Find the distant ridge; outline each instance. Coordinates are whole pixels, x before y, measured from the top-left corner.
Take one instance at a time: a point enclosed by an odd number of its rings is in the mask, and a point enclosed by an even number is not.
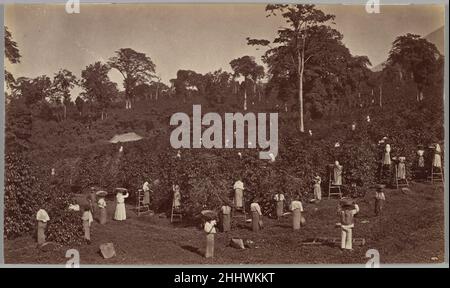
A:
[[[445,48],[444,26],[443,26],[425,36],[424,38],[435,45],[441,54],[444,54]],[[382,70],[384,66],[385,62],[383,62],[371,68],[372,72],[378,72]]]

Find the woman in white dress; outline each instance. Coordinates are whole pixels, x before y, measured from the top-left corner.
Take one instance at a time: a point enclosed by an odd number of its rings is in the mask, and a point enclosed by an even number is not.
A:
[[[121,191],[116,194],[116,207],[115,211],[114,220],[121,221],[126,220],[126,219],[125,198],[129,198],[127,197],[129,196],[128,191],[124,196]]]

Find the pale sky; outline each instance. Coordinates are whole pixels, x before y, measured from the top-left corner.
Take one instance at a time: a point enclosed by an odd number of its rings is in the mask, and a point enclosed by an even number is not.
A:
[[[80,78],[82,69],[96,61],[104,62],[120,48],[131,48],[137,51],[146,53],[156,65],[156,71],[165,83],[176,76],[177,69],[190,69],[203,74],[221,68],[231,72],[229,63],[232,59],[246,55],[254,56],[259,63],[263,51],[247,45],[245,37],[273,39],[277,29],[283,24],[279,18],[266,18],[265,5],[257,4],[81,4],[81,14],[66,14],[64,5],[15,5],[5,6],[5,22],[17,43],[22,56],[20,64],[11,65],[5,60],[7,68],[16,77],[24,76],[34,77],[44,74],[51,76],[60,69],[68,69]],[[421,5],[381,6],[381,14],[367,14],[364,6],[334,5],[319,5],[318,8],[335,15],[336,28],[344,35],[344,42],[353,55],[367,55],[374,66],[386,60],[392,41],[398,36],[409,32],[424,36],[445,24],[444,5]],[[110,78],[122,88],[122,78],[118,72],[114,71],[110,73]],[[79,91],[78,89],[72,93],[75,98]]]

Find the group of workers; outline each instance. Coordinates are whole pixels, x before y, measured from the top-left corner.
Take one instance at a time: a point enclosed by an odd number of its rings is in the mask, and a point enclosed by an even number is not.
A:
[[[216,227],[220,222],[220,231],[227,232],[231,230],[231,219],[233,213],[245,213],[244,192],[244,184],[240,179],[233,184],[234,195],[232,206],[225,204],[220,208],[220,218],[211,217],[204,222],[204,229],[206,236],[206,248],[205,257],[214,257],[214,234],[216,234]],[[106,203],[105,199],[107,192],[91,188],[90,192],[86,198],[86,205],[70,205],[69,210],[81,211],[81,218],[83,222],[84,236],[85,240],[90,244],[90,228],[93,221],[93,213],[98,212],[98,220],[103,226],[107,221]],[[353,216],[359,212],[359,207],[352,199],[344,198],[339,202],[338,212],[341,230],[341,250],[352,250],[352,230],[354,226]],[[396,162],[396,176],[400,179],[406,179],[406,172],[405,157],[391,157],[391,148],[386,136],[378,144],[382,147],[380,181],[383,171],[391,171],[391,163]],[[292,224],[293,230],[299,230],[306,220],[302,215],[303,205],[298,194],[292,200],[289,206],[292,214]],[[126,189],[118,189],[116,195],[116,207],[113,220],[120,221],[126,220],[125,199],[130,196]],[[259,203],[261,199],[255,198],[250,205],[252,229],[255,233],[263,228],[262,210]],[[38,232],[37,238],[39,244],[45,243],[45,230],[50,217],[44,209],[40,209],[36,216]],[[330,166],[332,179],[330,179],[332,186],[342,186],[343,166],[336,160],[334,164]],[[285,214],[284,210],[286,198],[282,193],[274,193],[273,198],[276,217],[279,221]],[[374,211],[376,216],[380,215],[383,208],[383,203],[386,199],[383,191],[384,185],[379,184],[376,190]],[[439,143],[428,146],[433,152],[431,159],[433,169],[442,169],[441,150]],[[419,145],[417,152],[418,159],[416,165],[419,175],[427,174],[425,160],[426,152],[423,145]],[[322,198],[321,185],[323,180],[317,174],[313,179],[313,198],[310,202],[319,203]],[[181,210],[181,192],[179,184],[174,184],[172,188],[173,194],[173,209]],[[150,205],[150,183],[146,181],[142,188],[144,195],[143,201],[145,205]],[[51,174],[56,174],[53,168]]]
[[[206,244],[205,257],[209,258],[214,256],[214,236],[217,232],[216,227],[223,232],[227,232],[231,230],[231,221],[232,213],[244,212],[244,185],[242,181],[238,179],[233,186],[234,190],[233,208],[228,205],[223,205],[220,209],[219,220],[215,217],[209,217],[204,224],[204,230],[206,234]],[[344,250],[352,250],[352,230],[354,226],[353,216],[359,212],[359,207],[353,200],[344,198],[339,203],[337,211],[339,216],[341,231],[341,248]],[[293,230],[299,230],[306,222],[302,214],[304,212],[303,205],[298,194],[294,197],[289,206],[291,213],[285,213],[284,210],[286,198],[283,193],[276,193],[273,197],[277,221],[287,214],[292,214],[292,226]],[[253,232],[258,232],[263,226],[261,206],[259,204],[259,198],[255,198],[250,205],[252,228]],[[384,198],[383,186],[378,186],[375,199],[376,215],[380,214],[382,207],[382,202]],[[321,180],[320,176],[316,176],[313,180],[314,202],[318,203],[321,199],[321,190],[320,186]],[[339,172],[343,168],[337,163]]]
[[[91,226],[94,221],[94,214],[98,212],[98,222],[102,225],[106,225],[108,217],[106,208],[107,204],[105,198],[108,192],[104,191],[99,191],[94,187],[91,188],[85,199],[81,200],[81,204],[69,204],[68,210],[81,212],[81,217],[84,234],[84,239],[88,245],[91,243]],[[118,188],[116,192],[116,206],[113,219],[117,221],[122,221],[126,220],[126,212],[125,199],[129,197],[129,194],[126,189]],[[41,245],[46,242],[45,232],[47,227],[47,222],[51,220],[46,210],[41,209],[36,213],[37,227],[37,236],[38,244]]]

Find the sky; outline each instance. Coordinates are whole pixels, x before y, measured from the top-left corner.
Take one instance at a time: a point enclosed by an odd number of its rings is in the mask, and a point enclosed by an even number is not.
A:
[[[201,73],[206,73],[220,68],[232,72],[229,63],[232,59],[246,55],[254,56],[259,63],[264,50],[246,45],[246,37],[271,39],[275,37],[277,29],[285,25],[280,17],[266,17],[265,5],[259,4],[81,4],[80,14],[66,14],[64,5],[12,4],[5,7],[5,24],[10,30],[22,56],[21,63],[12,65],[5,61],[6,67],[16,78],[21,76],[34,77],[45,74],[51,76],[61,69],[68,69],[79,77],[86,66],[97,61],[106,62],[119,48],[131,48],[137,51],[146,53],[156,65],[156,74],[160,76],[164,83],[169,83],[179,69],[189,69]],[[343,41],[353,55],[367,55],[374,66],[386,60],[391,45],[397,36],[409,33],[414,33],[424,36],[444,25],[445,21],[444,5],[420,5],[380,6],[380,14],[368,14],[363,5],[319,5],[316,7],[326,12],[336,15],[334,27],[344,35]],[[117,71],[111,70],[110,75],[111,80],[118,83],[121,90],[123,79]],[[78,87],[72,91],[72,96],[76,97],[80,91]]]

